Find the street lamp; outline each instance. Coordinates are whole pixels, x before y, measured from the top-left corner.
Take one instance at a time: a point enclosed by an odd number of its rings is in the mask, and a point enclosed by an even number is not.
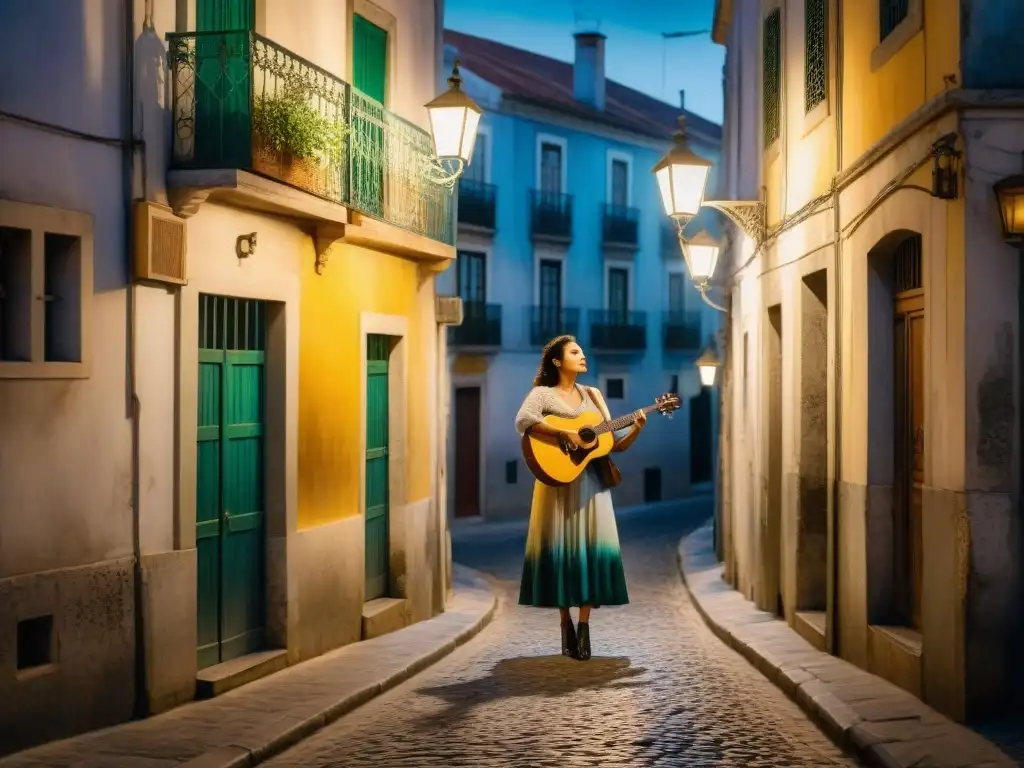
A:
[[[705,187],[712,163],[692,151],[687,140],[685,128],[685,116],[681,115],[677,118],[678,128],[674,135],[675,145],[652,169],[657,181],[666,213],[678,222],[683,218],[682,227],[691,218],[697,214],[702,204]]]
[[[721,363],[710,344],[696,361],[696,365],[699,373],[702,386],[706,387],[710,387],[714,385],[717,371]]]
[[[682,240],[682,246],[683,254],[691,279],[697,284],[698,288],[705,287],[713,275],[719,255],[720,247],[718,242],[705,230],[701,229],[695,236],[687,240]]]
[[[1004,240],[1009,243],[1019,247],[1024,246],[1024,174],[1003,178],[993,186],[998,202]]]
[[[428,112],[434,153],[440,164],[446,163],[455,170],[433,178],[438,183],[451,188],[471,160],[483,111],[461,88],[462,80],[459,71],[460,60],[456,57],[451,75],[447,80],[449,89],[424,106]]]

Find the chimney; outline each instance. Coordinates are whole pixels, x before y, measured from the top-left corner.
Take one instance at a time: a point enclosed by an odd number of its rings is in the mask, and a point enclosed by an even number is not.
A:
[[[681,110],[685,111],[685,106],[686,92],[684,88],[679,91],[679,105]]]
[[[575,59],[573,75],[573,85],[574,97],[579,101],[600,110],[604,110],[606,97],[605,71],[605,35],[596,32],[575,33]]]

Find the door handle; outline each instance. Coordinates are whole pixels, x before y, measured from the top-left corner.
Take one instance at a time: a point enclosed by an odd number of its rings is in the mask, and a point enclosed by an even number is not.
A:
[[[226,521],[231,518],[231,514],[229,510],[225,510],[224,515],[225,522]]]

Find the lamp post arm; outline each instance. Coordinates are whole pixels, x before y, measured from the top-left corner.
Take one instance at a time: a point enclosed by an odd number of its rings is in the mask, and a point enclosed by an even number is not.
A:
[[[427,161],[424,176],[433,183],[451,190],[462,174],[465,168],[465,162],[460,158],[455,158],[442,160],[435,157]]]
[[[766,233],[766,219],[765,204],[760,201],[711,201],[705,200],[701,205],[717,210],[726,216],[754,241],[755,246],[759,246],[764,242]]]
[[[706,283],[704,284],[700,284],[696,286],[703,301],[716,310],[723,313],[728,313],[728,310],[724,307],[719,305],[710,299],[707,294],[708,287]]]

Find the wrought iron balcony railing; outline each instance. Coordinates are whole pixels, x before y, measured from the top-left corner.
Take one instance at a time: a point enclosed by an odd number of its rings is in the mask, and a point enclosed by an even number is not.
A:
[[[448,188],[433,181],[438,165],[428,133],[401,118],[335,76],[255,33],[241,31],[176,34],[168,35],[174,125],[172,166],[181,169],[241,169],[265,176],[446,244],[455,244],[454,195]]]
[[[679,311],[672,310],[664,312],[662,324],[663,346],[665,350],[678,352],[697,351],[701,345],[701,320],[699,312],[692,310],[685,310]]]
[[[494,232],[496,228],[496,185],[469,179],[460,179],[459,184],[458,213],[458,223]]]
[[[599,310],[590,310],[590,334],[589,345],[595,349],[629,351],[642,350],[646,348],[646,311]]]
[[[449,328],[450,335],[449,342],[452,346],[469,347],[500,347],[502,340],[502,308],[500,304],[488,304],[481,302],[463,301],[463,324]]]
[[[614,245],[635,247],[638,243],[638,232],[639,210],[633,207],[605,204],[602,207],[602,227],[603,243],[610,245]]]
[[[674,222],[669,222],[662,225],[660,233],[660,241],[662,257],[668,260],[682,258],[682,251],[678,231]]]
[[[535,347],[542,347],[555,337],[566,334],[576,336],[579,332],[579,320],[580,312],[578,308],[569,308],[546,305],[533,305],[528,308],[529,314],[529,326],[530,344]]]
[[[567,241],[572,240],[572,196],[568,194],[535,189],[531,191],[531,235],[535,237]]]

